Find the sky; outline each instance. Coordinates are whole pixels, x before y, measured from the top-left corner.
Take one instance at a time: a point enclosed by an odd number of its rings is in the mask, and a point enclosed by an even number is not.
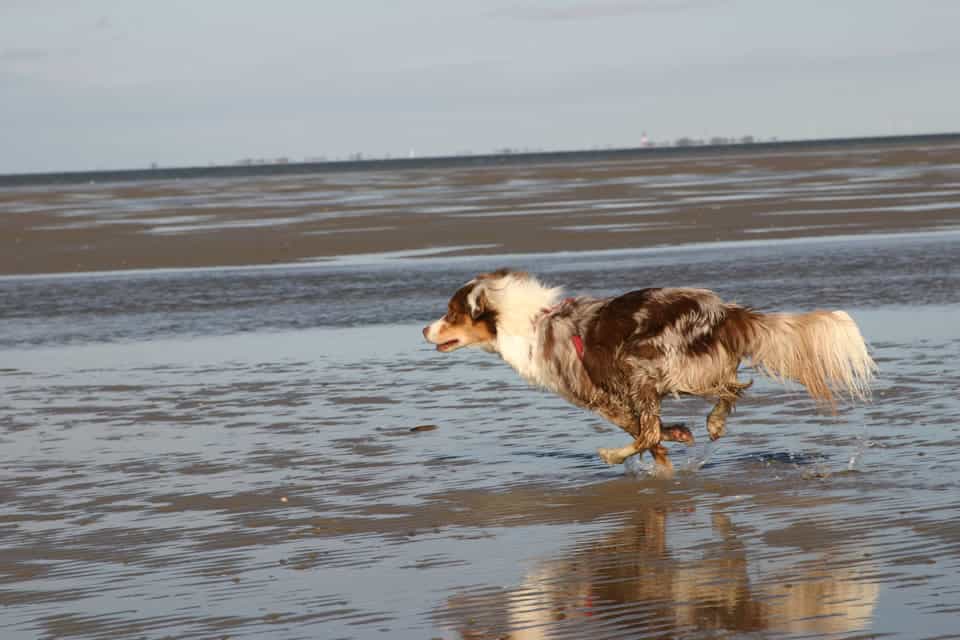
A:
[[[485,153],[505,148],[549,150],[638,146],[644,132],[655,142],[722,136],[799,139],[960,131],[960,2],[953,0],[488,0],[483,2],[454,0],[277,0],[273,2],[238,0],[0,0],[0,173],[226,164],[245,158],[336,159],[360,153],[367,157]]]

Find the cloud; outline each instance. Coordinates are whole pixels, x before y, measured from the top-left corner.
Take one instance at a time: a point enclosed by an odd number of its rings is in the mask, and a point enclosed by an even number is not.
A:
[[[556,21],[579,20],[620,17],[645,14],[678,12],[713,6],[725,0],[645,0],[647,1],[591,2],[582,2],[559,6],[555,4],[548,6],[520,6],[506,7],[493,12],[497,15],[523,20],[540,21]]]

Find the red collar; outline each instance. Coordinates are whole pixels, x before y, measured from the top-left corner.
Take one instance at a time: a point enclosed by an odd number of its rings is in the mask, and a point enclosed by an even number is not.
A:
[[[582,338],[578,335],[572,335],[571,339],[579,359],[582,361],[584,354],[584,347]]]

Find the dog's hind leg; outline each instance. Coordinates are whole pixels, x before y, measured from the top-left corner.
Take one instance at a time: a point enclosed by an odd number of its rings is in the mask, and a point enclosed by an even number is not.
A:
[[[725,398],[721,398],[712,409],[707,418],[706,424],[710,439],[715,441],[724,435],[726,427],[725,425],[726,419],[733,407],[733,402]]]
[[[727,384],[718,401],[711,411],[707,418],[706,424],[710,439],[715,441],[724,435],[726,427],[726,419],[732,410],[736,402],[743,392],[751,386],[753,382],[742,383],[734,379],[734,381]]]

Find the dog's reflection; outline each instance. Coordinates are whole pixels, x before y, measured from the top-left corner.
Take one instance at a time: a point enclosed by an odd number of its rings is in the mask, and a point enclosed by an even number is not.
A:
[[[667,511],[655,507],[639,510],[625,526],[576,546],[566,558],[544,562],[527,575],[520,586],[493,594],[457,596],[449,600],[447,610],[439,616],[465,639],[504,638],[512,640],[534,640],[572,633],[587,638],[594,623],[602,623],[603,635],[678,637],[712,630],[752,632],[771,630],[790,633],[825,634],[854,632],[869,625],[880,588],[862,577],[873,569],[861,563],[847,563],[841,568],[827,555],[791,565],[768,557],[755,561],[756,567],[749,566],[747,550],[730,518],[720,512],[712,513],[713,540],[694,549],[676,548],[667,535]]]

